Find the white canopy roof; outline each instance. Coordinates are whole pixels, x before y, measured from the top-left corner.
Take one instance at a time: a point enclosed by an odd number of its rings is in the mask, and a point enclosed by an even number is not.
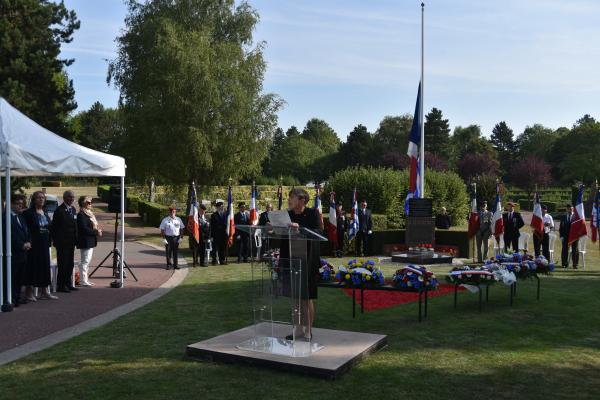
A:
[[[4,171],[7,160],[12,176],[37,176],[58,175],[81,176],[125,176],[125,160],[121,157],[111,155],[90,149],[67,140],[40,126],[0,97],[0,170]]]

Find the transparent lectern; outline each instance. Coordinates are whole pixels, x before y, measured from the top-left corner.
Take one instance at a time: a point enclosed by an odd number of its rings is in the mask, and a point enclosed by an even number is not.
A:
[[[309,327],[312,323],[308,305],[310,281],[318,278],[311,274],[318,274],[317,267],[311,268],[311,258],[318,263],[318,242],[327,241],[325,237],[307,228],[293,228],[239,225],[235,227],[237,231],[247,233],[250,237],[252,280],[252,302],[255,336],[237,345],[239,349],[248,350],[294,357],[306,357],[323,348],[312,337]],[[266,256],[260,252],[263,240],[269,242],[271,250]],[[278,244],[279,251],[274,250]]]

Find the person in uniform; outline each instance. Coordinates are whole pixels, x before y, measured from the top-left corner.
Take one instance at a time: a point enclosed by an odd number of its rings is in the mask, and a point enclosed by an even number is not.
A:
[[[479,216],[479,226],[476,232],[476,241],[478,262],[481,263],[487,258],[488,254],[488,249],[489,245],[488,240],[492,233],[491,230],[491,226],[493,215],[487,208],[487,202],[484,201],[480,207]]]
[[[185,226],[183,222],[176,214],[176,207],[169,207],[169,215],[163,219],[160,225],[161,236],[165,242],[166,252],[166,263],[167,261],[166,269],[168,270],[172,267],[175,269],[179,269],[178,262],[178,248],[183,236]]]
[[[210,228],[210,223],[207,219],[205,214],[206,212],[206,207],[204,204],[200,204],[198,211],[199,231],[199,242],[197,246],[197,256],[200,261],[200,267],[207,267],[207,260],[206,249],[210,239],[211,239]]]

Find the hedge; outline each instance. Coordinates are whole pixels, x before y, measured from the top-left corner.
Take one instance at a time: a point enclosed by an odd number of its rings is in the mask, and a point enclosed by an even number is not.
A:
[[[97,196],[104,202],[108,203],[110,195],[110,185],[99,185],[97,188]]]
[[[41,181],[41,186],[44,187],[62,187],[62,181]]]
[[[150,226],[159,227],[161,222],[164,217],[168,215],[168,209],[169,207],[143,200],[139,199],[138,202],[138,213],[142,218],[145,223]]]
[[[533,201],[529,200],[519,200],[519,206],[521,210],[525,210],[532,211],[534,206]],[[548,213],[555,213],[558,209],[558,204],[555,202],[546,201],[542,203],[548,207]]]

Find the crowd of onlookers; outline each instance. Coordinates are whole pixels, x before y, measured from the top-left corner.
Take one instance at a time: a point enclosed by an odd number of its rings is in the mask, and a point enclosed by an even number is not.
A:
[[[92,197],[82,196],[78,198],[79,210],[75,209],[75,193],[68,189],[63,195],[63,203],[58,206],[51,217],[45,209],[46,194],[41,191],[35,191],[31,197],[29,207],[26,207],[26,196],[15,193],[11,198],[11,267],[12,303],[17,306],[40,300],[54,300],[59,298],[51,292],[51,258],[50,247],[54,245],[56,252],[56,292],[66,293],[79,290],[77,286],[89,287],[94,285],[88,279],[88,268],[92,258],[93,250],[97,245],[97,238],[102,235],[102,231],[92,210]],[[77,247],[80,251],[79,275],[76,281],[74,274],[74,254]]]

